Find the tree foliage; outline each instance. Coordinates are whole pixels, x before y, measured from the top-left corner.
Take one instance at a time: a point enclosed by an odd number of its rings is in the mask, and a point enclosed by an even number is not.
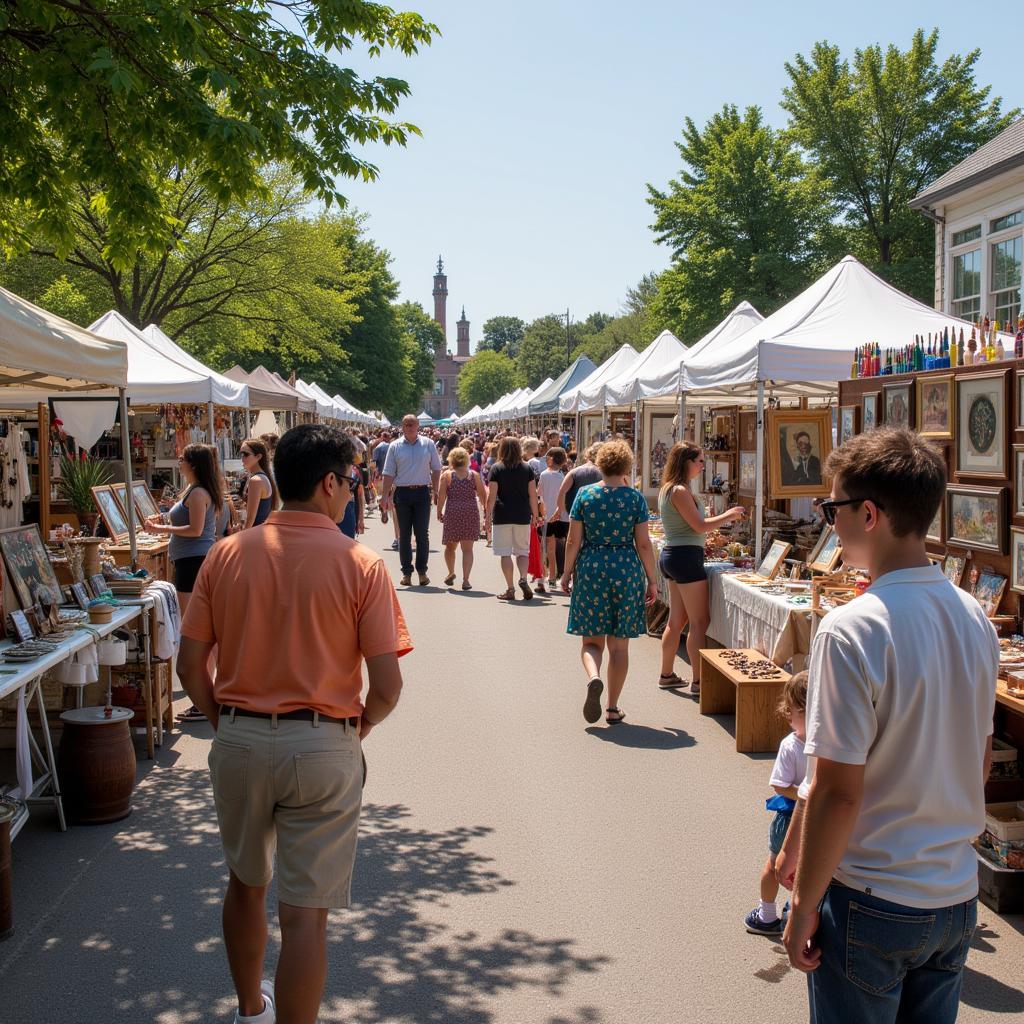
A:
[[[434,378],[434,352],[443,342],[443,333],[439,324],[430,317],[419,303],[406,302],[396,306],[396,313],[403,340],[404,350],[403,358],[406,383],[405,394],[396,396],[387,412],[399,415],[419,404],[424,394],[432,389]]]
[[[940,65],[936,60],[939,32],[916,31],[908,51],[875,45],[855,50],[852,64],[841,56],[839,48],[825,41],[815,44],[809,58],[799,54],[785,67],[791,84],[785,89],[782,105],[790,115],[790,131],[829,186],[849,227],[850,249],[900,287],[930,304],[934,287],[934,232],[931,224],[907,205],[922,188],[988,141],[1019,114],[1018,110],[1002,113],[1000,99],[975,82],[975,69],[980,51],[950,56]]]
[[[0,238],[8,248],[22,250],[41,237],[63,255],[74,248],[82,187],[89,189],[90,211],[109,225],[101,256],[122,269],[135,261],[137,251],[160,252],[179,223],[166,171],[168,161],[202,168],[199,186],[219,204],[248,199],[262,191],[261,168],[276,161],[294,170],[306,190],[326,203],[344,203],[337,178],[374,179],[378,170],[354,149],[368,143],[405,144],[416,126],[392,119],[409,85],[392,77],[363,78],[337,61],[357,48],[375,58],[387,47],[411,55],[430,42],[437,28],[414,13],[399,13],[369,0],[326,3],[319,0],[252,0],[228,4],[215,0],[90,0],[7,0],[0,23],[0,138],[4,138],[4,159],[0,164]]]
[[[648,200],[657,215],[653,226],[659,241],[672,247],[674,264],[659,276],[655,315],[685,341],[697,340],[743,298],[767,314],[797,293],[823,266],[823,251],[829,250],[831,204],[819,178],[803,161],[790,140],[766,124],[759,107],[748,107],[743,113],[727,104],[701,128],[687,117],[681,142],[676,144],[685,166],[664,192],[648,185]]]
[[[515,363],[507,354],[487,349],[479,351],[462,366],[458,378],[458,393],[460,405],[465,411],[477,405],[484,407],[520,386],[520,377]]]
[[[519,349],[523,338],[526,326],[523,320],[514,316],[495,316],[486,321],[483,326],[483,335],[478,345],[478,350],[490,350],[504,353],[514,360],[518,355]]]
[[[572,327],[567,344],[565,317],[557,314],[548,314],[533,321],[526,327],[516,362],[520,375],[528,386],[535,389],[546,377],[557,377],[568,366],[567,357],[572,348]]]

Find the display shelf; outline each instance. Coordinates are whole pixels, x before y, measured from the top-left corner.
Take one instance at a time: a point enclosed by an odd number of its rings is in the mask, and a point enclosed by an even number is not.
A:
[[[1012,696],[1008,693],[1006,683],[1002,680],[998,680],[996,691],[996,702],[1019,714],[1024,715],[1024,699]]]

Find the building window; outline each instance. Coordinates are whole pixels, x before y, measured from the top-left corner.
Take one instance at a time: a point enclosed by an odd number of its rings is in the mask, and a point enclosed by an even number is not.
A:
[[[434,383],[433,394],[439,396],[443,395],[445,393],[444,380],[441,378],[437,378]]]
[[[953,256],[953,292],[952,312],[958,317],[969,320],[977,318],[981,311],[981,249],[972,250]]]
[[[1021,306],[1022,256],[1024,256],[1024,238],[1020,236],[995,243],[991,246],[992,264],[991,278],[992,282],[992,301],[995,319],[1002,324],[1013,323],[1019,315]]]
[[[1008,229],[1019,225],[1024,224],[1024,210],[1020,210],[991,221],[990,232],[993,233]]]
[[[952,238],[952,246],[958,246],[981,238],[981,224],[953,233]]]

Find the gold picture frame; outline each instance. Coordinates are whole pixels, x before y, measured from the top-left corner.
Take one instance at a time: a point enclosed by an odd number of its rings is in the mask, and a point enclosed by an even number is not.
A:
[[[120,543],[128,539],[129,533],[125,512],[111,484],[91,487],[95,505],[102,519],[110,537],[115,543]]]
[[[811,410],[773,410],[768,413],[766,448],[769,457],[771,498],[776,499],[795,497],[829,496],[830,486],[824,472],[825,463],[832,450],[832,410],[827,408]]]
[[[834,527],[826,525],[808,563],[808,569],[813,572],[828,573],[832,572],[842,556],[842,546]]]
[[[916,413],[917,431],[921,436],[934,439],[953,440],[956,423],[956,391],[953,374],[917,378],[915,382],[916,396]]]
[[[755,571],[757,576],[770,580],[774,579],[793,546],[785,541],[775,540],[771,544]]]

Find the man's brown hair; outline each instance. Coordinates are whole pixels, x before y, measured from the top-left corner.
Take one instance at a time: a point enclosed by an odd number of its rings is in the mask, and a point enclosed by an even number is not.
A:
[[[882,427],[854,437],[832,452],[827,461],[826,473],[838,480],[849,498],[870,499],[889,517],[894,535],[924,537],[941,503],[946,487],[946,463],[938,448],[908,429]]]

